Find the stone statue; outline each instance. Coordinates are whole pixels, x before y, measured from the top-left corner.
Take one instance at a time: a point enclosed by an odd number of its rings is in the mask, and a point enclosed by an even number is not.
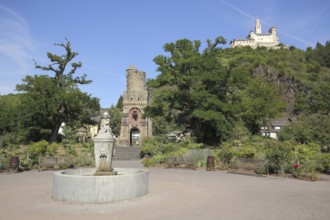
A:
[[[101,121],[100,132],[98,133],[107,133],[112,134],[112,132],[110,126],[110,119],[109,114],[107,111],[103,113]]]
[[[112,133],[110,126],[110,119],[109,114],[108,112],[104,112],[102,116],[100,127],[98,134],[94,139],[94,151],[95,159],[96,171],[94,175],[98,176],[99,175],[116,175],[116,172],[113,170],[112,165],[112,157],[115,145],[115,140]]]

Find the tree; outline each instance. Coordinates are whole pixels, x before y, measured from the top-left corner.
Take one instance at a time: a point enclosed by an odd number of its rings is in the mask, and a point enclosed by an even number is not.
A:
[[[0,136],[2,140],[0,144],[1,145],[5,145],[9,143],[16,143],[19,132],[19,129],[21,125],[21,104],[22,96],[19,94],[10,94],[8,95],[0,96]]]
[[[293,140],[299,143],[311,143],[313,142],[321,145],[322,146],[328,146],[330,142],[330,118],[328,115],[324,115],[317,113],[302,114],[295,120],[282,132],[281,132],[279,136],[280,140]]]
[[[24,125],[29,128],[29,136],[33,141],[37,141],[41,139],[47,139],[52,142],[57,141],[59,128],[64,121],[67,126],[78,126],[82,124],[87,124],[92,123],[90,118],[98,113],[100,107],[98,99],[79,90],[78,85],[89,84],[92,82],[86,79],[86,74],[80,76],[74,76],[76,72],[82,65],[79,61],[78,63],[72,61],[79,53],[72,51],[70,42],[66,39],[65,43],[54,44],[65,49],[65,54],[61,56],[48,52],[47,55],[51,62],[48,66],[44,66],[38,65],[35,61],[35,68],[54,73],[54,76],[42,75],[26,76],[23,80],[24,83],[16,86],[16,90],[24,92],[23,106],[24,112]],[[70,64],[72,69],[68,70],[69,66]]]
[[[109,112],[111,123],[110,122],[111,129],[114,135],[117,137],[120,135],[121,124],[122,114],[122,109],[117,108],[116,106],[111,106],[113,107],[109,108]]]
[[[330,94],[330,86],[329,82],[320,82],[314,87],[312,92],[309,98],[309,108],[311,112],[315,113],[319,112],[321,114],[325,115],[329,115],[330,111],[330,98],[329,100]]]
[[[10,94],[8,95],[0,96],[0,135],[7,133],[13,132],[13,131],[17,130],[20,117],[19,111],[21,103],[21,95],[18,95]]]
[[[279,91],[273,86],[260,78],[256,78],[250,82],[246,89],[240,92],[240,99],[241,101],[237,104],[240,111],[239,113],[244,122],[246,126],[252,134],[259,134],[261,126],[266,124],[268,119],[276,118],[284,107],[284,103],[279,100]]]
[[[122,112],[123,108],[123,96],[119,96],[121,97],[119,98],[115,107],[121,110]]]
[[[160,116],[164,118],[164,120],[184,129],[190,129],[197,138],[198,141],[208,144],[218,143],[223,138],[227,136],[229,131],[232,127],[230,111],[228,111],[226,98],[228,90],[226,86],[229,81],[229,73],[227,69],[222,66],[221,62],[217,59],[216,54],[222,50],[216,46],[225,43],[224,38],[220,37],[213,42],[208,41],[208,47],[202,52],[200,52],[201,41],[179,40],[174,43],[165,44],[164,49],[170,56],[159,55],[153,60],[158,66],[158,70],[162,73],[154,80],[149,80],[148,85],[155,90],[153,101],[145,110],[148,117],[156,118]]]

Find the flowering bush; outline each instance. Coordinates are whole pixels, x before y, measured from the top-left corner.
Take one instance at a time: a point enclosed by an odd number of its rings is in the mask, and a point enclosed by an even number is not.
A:
[[[301,173],[302,167],[300,163],[295,163],[293,166],[292,175],[297,178],[300,178],[301,177]]]
[[[322,152],[321,154],[320,150],[320,146],[316,144],[299,144],[294,147],[294,153],[295,157],[299,162],[299,167],[292,167],[294,168],[292,173],[296,178],[303,179],[309,179],[313,180],[318,179],[318,175],[317,170],[319,170],[321,165],[319,163]]]
[[[292,166],[295,168],[300,168],[302,166],[298,163],[297,163]]]

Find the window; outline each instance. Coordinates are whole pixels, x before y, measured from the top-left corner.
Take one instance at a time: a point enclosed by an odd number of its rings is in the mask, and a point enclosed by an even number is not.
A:
[[[262,136],[270,137],[270,132],[264,132],[263,131]]]

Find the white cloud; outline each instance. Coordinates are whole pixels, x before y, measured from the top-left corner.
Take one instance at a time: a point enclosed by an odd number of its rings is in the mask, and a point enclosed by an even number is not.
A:
[[[0,79],[0,94],[4,94],[14,92],[16,84],[20,83],[22,78],[27,74],[32,63],[33,53],[36,47],[30,33],[28,24],[25,19],[18,14],[14,11],[0,4]]]
[[[249,18],[256,19],[256,17],[245,11],[226,1],[224,0],[217,0],[220,2],[223,4],[224,4],[233,9],[237,12],[244,16]]]

